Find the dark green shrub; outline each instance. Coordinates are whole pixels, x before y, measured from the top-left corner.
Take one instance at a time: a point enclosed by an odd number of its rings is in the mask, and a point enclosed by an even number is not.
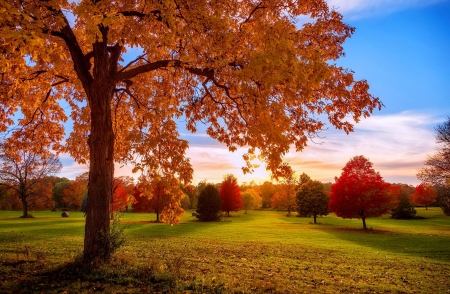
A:
[[[220,220],[221,216],[221,209],[222,201],[219,192],[214,185],[208,184],[201,192],[198,198],[197,210],[195,211],[199,214],[196,217],[201,221],[216,221]]]
[[[399,203],[397,207],[391,210],[391,218],[396,219],[412,219],[416,217],[416,211],[410,197],[405,189],[401,188],[400,191]]]

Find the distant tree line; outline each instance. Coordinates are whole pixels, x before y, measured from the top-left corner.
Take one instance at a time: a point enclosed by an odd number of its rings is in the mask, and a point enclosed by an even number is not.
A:
[[[155,212],[157,222],[166,221],[169,216],[166,212],[173,212],[174,202],[180,207],[178,214],[191,209],[201,221],[219,220],[224,212],[228,216],[233,212],[242,210],[246,213],[253,209],[269,209],[286,210],[289,217],[295,211],[299,217],[313,217],[315,224],[318,217],[333,212],[338,216],[345,218],[358,218],[362,220],[364,228],[367,228],[366,219],[388,213],[395,219],[410,219],[416,217],[415,206],[440,205],[445,214],[450,215],[450,161],[450,119],[436,128],[436,138],[439,145],[438,152],[428,158],[418,176],[423,182],[416,186],[398,183],[391,184],[384,181],[380,174],[374,170],[370,161],[363,156],[355,156],[344,167],[341,176],[335,178],[335,183],[323,183],[312,179],[304,173],[297,177],[295,172],[286,165],[284,174],[276,179],[276,183],[267,181],[259,185],[254,182],[238,184],[237,178],[231,174],[225,175],[223,181],[218,184],[209,183],[205,180],[195,185],[184,185],[156,176],[152,178],[140,177],[136,183],[132,177],[120,177],[114,179],[111,204],[111,217],[117,212],[131,209],[135,212]],[[89,174],[85,173],[72,180],[54,175],[63,167],[56,156],[49,153],[36,153],[8,148],[0,143],[0,210],[23,210],[23,217],[28,217],[28,210],[46,210],[50,209],[85,210],[87,196]]]

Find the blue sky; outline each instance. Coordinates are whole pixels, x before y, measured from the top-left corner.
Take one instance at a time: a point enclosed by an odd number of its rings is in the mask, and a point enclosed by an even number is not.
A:
[[[450,0],[429,0],[425,1],[411,0],[328,0],[329,5],[343,14],[345,22],[356,28],[356,32],[344,45],[346,57],[340,59],[337,64],[353,70],[357,79],[366,79],[369,83],[371,93],[381,99],[385,106],[381,111],[376,111],[370,118],[363,120],[355,126],[355,132],[348,135],[330,128],[321,135],[326,137],[311,144],[300,153],[290,152],[286,159],[298,174],[305,172],[313,178],[325,182],[334,181],[334,177],[339,176],[343,167],[354,155],[365,155],[374,165],[387,182],[399,182],[417,185],[419,182],[415,176],[418,169],[422,167],[427,155],[433,153],[436,147],[433,130],[437,123],[442,123],[450,114],[450,106],[448,90],[450,86]],[[241,182],[257,181],[261,182],[270,178],[270,173],[266,172],[263,166],[250,175],[243,175],[241,169],[244,163],[241,157],[245,150],[229,153],[227,149],[202,133],[190,134],[180,129],[183,138],[189,140],[190,146],[188,153],[194,168],[194,183],[204,179],[214,182],[220,182],[225,174],[233,173]],[[78,166],[63,155],[64,170],[59,175],[73,178],[88,169],[84,166]],[[129,175],[131,167],[116,167],[116,175]]]

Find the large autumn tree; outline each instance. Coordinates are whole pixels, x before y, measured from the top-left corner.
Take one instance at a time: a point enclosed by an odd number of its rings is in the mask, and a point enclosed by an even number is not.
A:
[[[220,196],[222,200],[222,205],[221,210],[227,213],[228,216],[230,216],[230,211],[238,211],[243,208],[242,203],[242,197],[240,189],[237,180],[237,178],[230,174],[225,176],[220,186]]]
[[[108,238],[98,238],[99,234],[109,234],[109,216],[115,161],[135,164],[151,177],[157,171],[164,177],[170,176],[188,182],[193,174],[190,165],[184,156],[188,143],[178,138],[176,120],[182,116],[189,131],[195,132],[197,121],[207,123],[207,135],[227,145],[231,152],[242,145],[249,148],[244,157],[247,162],[246,172],[252,169],[251,159],[257,154],[275,174],[284,156],[293,144],[298,152],[305,147],[307,140],[326,126],[319,118],[327,117],[331,125],[348,133],[353,131],[352,121],[357,121],[381,106],[381,102],[367,92],[369,87],[365,80],[355,81],[352,71],[336,65],[336,60],[343,55],[343,43],[355,30],[343,23],[341,14],[330,10],[324,0],[293,1],[289,0],[256,1],[250,0],[210,1],[205,0],[113,1],[89,0],[69,2],[65,0],[4,0],[0,15],[1,50],[0,61],[0,131],[5,131],[15,122],[11,118],[20,110],[19,128],[9,136],[12,143],[28,133],[57,150],[69,152],[79,163],[89,162],[89,192],[85,230],[84,259],[88,263],[95,259],[109,261]],[[70,137],[64,141],[64,125],[69,115],[74,122]]]
[[[355,156],[346,164],[340,177],[335,179],[335,183],[331,186],[330,196],[329,209],[338,216],[344,218],[357,218],[362,219],[364,229],[367,229],[366,222],[366,218],[379,216],[390,211],[395,205],[396,200],[390,190],[390,184],[386,183],[378,172],[373,169],[372,164],[368,159],[363,156]]]

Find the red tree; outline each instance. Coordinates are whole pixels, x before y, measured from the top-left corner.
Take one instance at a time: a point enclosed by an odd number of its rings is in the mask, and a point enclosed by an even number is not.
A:
[[[134,202],[132,205],[133,212],[139,212],[137,213],[146,212],[151,212],[152,210],[149,197],[143,194],[141,190],[139,185],[134,186]]]
[[[236,178],[230,174],[225,176],[223,181],[220,187],[220,196],[222,200],[222,206],[221,210],[228,213],[226,214],[229,216],[230,211],[238,211],[242,209],[242,198],[239,186]]]
[[[115,180],[113,194],[111,205],[111,214],[112,214],[116,213],[125,209],[129,203],[129,198],[130,198],[125,185],[123,182],[120,182],[116,183],[116,178]]]
[[[376,217],[388,212],[395,205],[392,194],[390,191],[390,185],[384,181],[380,174],[373,169],[372,164],[363,156],[355,156],[346,164],[340,177],[335,179],[335,184],[332,185],[330,193],[331,199],[329,203],[329,209],[334,212],[337,216],[344,218],[358,218],[362,219],[364,229],[367,229],[365,219],[369,217]]]
[[[437,195],[436,191],[430,185],[423,183],[422,183],[416,187],[413,194],[413,203],[418,206],[424,206],[426,207],[435,202]]]

